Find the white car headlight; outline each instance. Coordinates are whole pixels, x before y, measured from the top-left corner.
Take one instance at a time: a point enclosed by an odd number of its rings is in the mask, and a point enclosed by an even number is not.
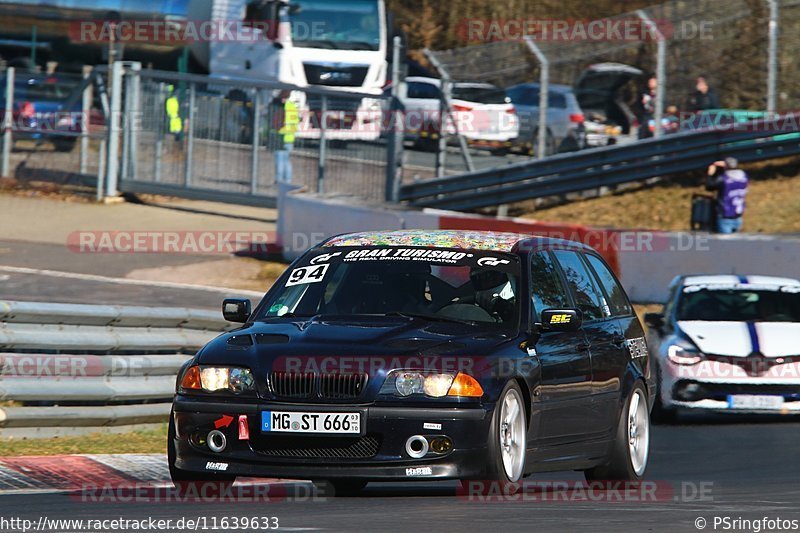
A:
[[[384,386],[381,392],[387,394],[396,394],[404,397],[416,394],[423,394],[430,397],[442,397],[447,396],[455,378],[455,374],[451,373],[438,373],[420,372],[408,370],[394,370],[388,375]]]
[[[246,368],[232,367],[193,366],[188,368],[182,376],[180,388],[182,391],[191,390],[201,390],[207,392],[215,392],[225,390],[236,393],[254,390],[254,379],[251,371]]]
[[[686,345],[680,344],[673,344],[668,347],[667,354],[668,359],[673,363],[680,365],[693,365],[699,363],[703,358],[703,354]]]

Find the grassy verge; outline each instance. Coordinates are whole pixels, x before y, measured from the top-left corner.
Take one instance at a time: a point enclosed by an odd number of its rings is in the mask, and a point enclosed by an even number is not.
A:
[[[689,227],[692,194],[697,193],[707,194],[701,185],[701,175],[692,180],[684,179],[679,182],[669,182],[654,187],[542,209],[525,209],[524,217],[544,221],[580,224],[597,227],[629,228],[674,231],[687,231]],[[800,233],[800,195],[796,194],[800,186],[800,176],[782,177],[768,169],[748,169],[752,179],[744,219],[744,231],[750,233]]]
[[[0,439],[0,456],[52,455],[73,454],[133,453],[166,453],[167,423],[157,429],[118,434],[99,433],[77,437],[65,437],[38,439]]]

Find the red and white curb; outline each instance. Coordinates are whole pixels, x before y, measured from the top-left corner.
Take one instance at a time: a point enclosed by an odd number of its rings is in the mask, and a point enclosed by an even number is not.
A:
[[[89,487],[112,486],[128,486],[132,484],[150,484],[155,487],[160,486],[171,485],[166,457],[161,454],[99,454],[91,455],[22,456],[0,458],[0,494],[9,494],[76,491]],[[280,484],[297,483],[297,481],[260,478],[241,480],[245,483],[250,482],[262,484]]]

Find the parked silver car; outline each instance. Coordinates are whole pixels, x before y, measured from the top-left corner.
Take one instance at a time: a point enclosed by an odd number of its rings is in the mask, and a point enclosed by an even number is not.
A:
[[[566,85],[551,84],[548,89],[547,132],[547,146],[545,156],[564,151],[576,151],[586,146],[583,125],[585,117],[572,88]],[[508,88],[507,92],[513,103],[520,121],[520,133],[516,143],[516,147],[537,156],[539,128],[540,83],[524,83]]]

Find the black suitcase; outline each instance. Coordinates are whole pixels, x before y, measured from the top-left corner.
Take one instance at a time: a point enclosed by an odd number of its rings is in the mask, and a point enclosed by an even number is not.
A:
[[[713,196],[698,194],[694,194],[692,197],[691,222],[691,229],[695,231],[716,231],[716,200]]]

